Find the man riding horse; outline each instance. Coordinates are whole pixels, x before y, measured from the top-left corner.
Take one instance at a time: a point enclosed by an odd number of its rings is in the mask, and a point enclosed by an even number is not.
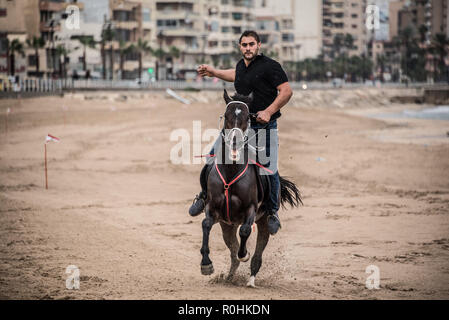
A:
[[[268,153],[270,170],[274,173],[268,175],[271,186],[270,196],[266,202],[268,217],[268,227],[270,234],[274,235],[281,226],[278,214],[279,207],[280,181],[279,174],[277,170],[277,152],[278,148],[277,125],[277,119],[281,116],[280,109],[287,104],[293,94],[285,73],[279,63],[259,53],[261,46],[260,38],[254,30],[244,31],[239,40],[239,47],[243,57],[237,64],[235,69],[218,70],[208,65],[200,65],[197,71],[202,76],[216,77],[229,82],[233,82],[237,93],[246,96],[252,93],[253,101],[250,112],[257,114],[256,121],[251,120],[251,128],[255,130],[266,130],[266,142],[264,146]],[[192,216],[198,216],[204,209],[207,196],[206,188],[207,184],[207,168],[211,165],[210,160],[202,170],[200,180],[202,191],[196,197],[188,212]]]

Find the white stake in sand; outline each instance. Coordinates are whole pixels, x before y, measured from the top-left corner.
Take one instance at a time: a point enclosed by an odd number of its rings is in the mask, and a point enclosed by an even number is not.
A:
[[[44,146],[44,153],[45,171],[45,186],[47,190],[48,188],[48,183],[47,166],[47,144],[50,142],[60,142],[60,139],[56,137],[49,134],[47,134]]]

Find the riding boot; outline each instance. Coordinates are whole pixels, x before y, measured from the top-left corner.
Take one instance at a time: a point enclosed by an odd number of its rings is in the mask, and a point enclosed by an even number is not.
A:
[[[202,190],[201,191],[195,198],[190,208],[189,209],[189,214],[192,216],[196,216],[200,214],[204,210],[206,202],[207,194],[207,177],[209,173],[211,168],[211,164],[206,164],[203,168],[200,175],[200,182]]]
[[[273,210],[269,212],[268,217],[268,229],[270,234],[273,235],[277,233],[277,232],[281,227],[281,225],[279,217],[277,211],[276,211]]]
[[[275,173],[269,176],[270,181],[271,185],[271,190],[269,200],[267,204],[268,209],[268,225],[269,233],[272,235],[276,234],[281,227],[279,216],[278,217],[279,204],[280,182],[279,173],[276,171]]]

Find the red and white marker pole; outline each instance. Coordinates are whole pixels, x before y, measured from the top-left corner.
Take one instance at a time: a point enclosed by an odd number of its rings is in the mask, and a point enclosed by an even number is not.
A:
[[[48,182],[47,165],[47,144],[50,142],[60,142],[60,139],[56,137],[49,134],[48,133],[44,146],[44,154],[45,172],[45,188],[48,189]]]

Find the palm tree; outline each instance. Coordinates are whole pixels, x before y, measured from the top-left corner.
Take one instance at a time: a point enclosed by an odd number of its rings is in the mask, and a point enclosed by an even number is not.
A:
[[[404,55],[404,59],[400,59],[402,60],[402,65],[404,68],[406,76],[408,76],[410,72],[410,55],[412,47],[414,43],[414,30],[413,28],[409,26],[399,31],[399,38],[401,43],[401,47],[404,48],[405,52]]]
[[[337,54],[337,56],[340,56],[341,50],[344,46],[344,36],[341,34],[336,34],[333,39],[332,47],[333,49],[331,54],[334,59],[335,55],[335,51]]]
[[[66,59],[68,52],[68,50],[62,45],[58,45],[56,48],[56,55],[58,62],[59,66],[59,70],[60,78],[66,78],[67,74],[66,65]],[[62,61],[61,59],[62,56]]]
[[[29,39],[26,40],[28,46],[34,49],[35,53],[36,65],[36,76],[39,77],[40,77],[40,68],[39,49],[44,48],[45,44],[45,42],[43,38],[34,36],[31,40]]]
[[[17,39],[12,40],[10,43],[8,39],[8,52],[10,64],[10,68],[11,68],[10,73],[13,77],[15,74],[15,54],[18,53],[22,55],[23,57],[25,56],[23,43],[22,43]]]
[[[387,62],[387,59],[385,55],[383,54],[381,54],[377,56],[376,61],[377,59],[376,64],[377,68],[380,68],[380,78],[381,82],[384,82],[384,78],[385,66]]]
[[[138,69],[138,78],[141,79],[142,71],[142,63],[143,55],[148,52],[152,52],[152,50],[150,46],[148,45],[148,41],[145,41],[141,39],[138,39],[138,41],[135,47],[138,53],[139,66]]]
[[[449,40],[444,33],[437,33],[432,40],[432,46],[434,49],[435,54],[438,56],[438,66],[437,70],[438,70],[442,73],[445,68],[447,73],[447,67],[445,63],[445,58],[447,57],[448,53]],[[442,76],[441,74],[440,80],[442,80]]]
[[[95,47],[95,43],[92,37],[93,36],[80,36],[78,39],[83,46],[83,69],[85,73],[87,69],[86,54],[86,48],[88,47],[93,48]]]
[[[101,53],[103,69],[103,79],[106,80],[106,51],[105,47],[107,42],[111,42],[114,38],[115,37],[115,33],[114,31],[111,23],[107,23],[106,27],[103,28],[101,35]],[[111,57],[110,60],[112,60],[112,54],[110,50]],[[111,47],[112,49],[112,45],[111,43]]]
[[[126,42],[125,42],[121,40],[119,43],[119,50],[120,64],[120,68],[121,80],[123,80],[124,76],[123,77],[124,71],[124,64],[126,59],[126,55],[134,51],[135,51],[135,46],[132,44],[128,46],[126,46]]]

